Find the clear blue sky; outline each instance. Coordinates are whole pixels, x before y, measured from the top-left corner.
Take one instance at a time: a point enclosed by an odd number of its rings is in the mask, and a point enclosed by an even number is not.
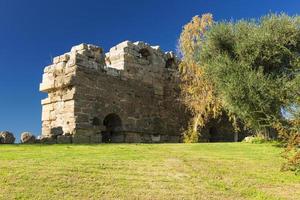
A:
[[[209,12],[213,14],[215,21],[248,18],[256,18],[271,12],[285,12],[291,15],[300,13],[300,0],[294,0],[217,0],[128,0],[112,0],[100,1],[84,0],[80,1],[74,0],[0,0],[0,122],[0,130],[10,130],[17,136],[23,131],[30,131],[37,135],[41,133],[41,107],[40,102],[46,95],[39,92],[39,84],[41,80],[44,66],[49,65],[52,57],[59,55],[70,50],[71,46],[84,42],[99,45],[107,51],[112,46],[127,39],[133,41],[142,40],[154,45],[160,45],[163,50],[175,50],[177,42],[182,26],[194,16]]]

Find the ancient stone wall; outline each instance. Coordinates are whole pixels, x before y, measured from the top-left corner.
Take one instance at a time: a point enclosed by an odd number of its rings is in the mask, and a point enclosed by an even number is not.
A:
[[[48,98],[42,101],[43,108],[42,119],[42,133],[44,137],[56,138],[61,141],[71,141],[81,143],[108,141],[113,142],[179,142],[181,130],[186,124],[184,109],[178,100],[179,91],[178,84],[179,79],[177,69],[178,61],[172,52],[163,53],[158,47],[153,47],[142,42],[133,43],[126,41],[110,49],[108,53],[104,54],[102,49],[96,46],[83,44],[73,47],[69,53],[54,58],[53,64],[45,68],[40,90],[48,93]]]

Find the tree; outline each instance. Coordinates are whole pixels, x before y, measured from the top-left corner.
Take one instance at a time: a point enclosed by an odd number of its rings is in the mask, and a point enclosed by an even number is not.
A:
[[[234,114],[243,120],[248,126],[257,130],[261,130],[273,126],[275,122],[284,120],[282,114],[281,109],[296,101],[292,95],[300,88],[292,84],[298,76],[297,72],[300,66],[300,58],[299,54],[300,50],[300,19],[297,17],[290,17],[286,15],[269,15],[258,21],[240,21],[236,23],[228,22],[219,23],[212,26],[205,36],[205,41],[202,45],[200,56],[200,60],[206,75],[214,84],[217,96],[222,100],[222,104],[229,112]]]
[[[182,99],[193,115],[189,128],[185,133],[185,142],[193,142],[198,141],[197,128],[204,125],[211,117],[216,117],[224,110],[233,119],[234,125],[237,120],[242,121],[247,128],[263,133],[267,136],[270,129],[276,129],[287,146],[286,157],[288,161],[286,168],[300,171],[300,52],[300,16],[291,17],[284,14],[270,14],[258,20],[243,20],[235,22],[213,22],[211,14],[205,14],[200,17],[196,16],[184,27],[180,37],[179,44],[182,55],[182,63],[180,63]]]
[[[273,14],[261,18],[260,20],[215,23],[204,33],[201,45],[196,52],[198,56],[195,56],[201,65],[205,79],[211,80],[214,87],[215,98],[220,100],[220,103],[225,110],[232,115],[242,120],[247,126],[259,132],[268,133],[269,128],[276,128],[285,141],[288,141],[288,149],[292,149],[294,153],[288,156],[294,166],[300,170],[300,154],[299,150],[300,142],[299,124],[300,86],[300,16],[291,17],[284,14],[277,15]],[[287,113],[291,117],[286,117],[283,113]]]
[[[203,17],[196,16],[192,18],[191,22],[185,25],[179,39],[179,45],[180,51],[182,55],[182,61],[180,65],[181,89],[182,93],[181,98],[184,104],[185,104],[192,114],[192,120],[191,118],[189,129],[185,131],[184,138],[184,142],[198,142],[198,134],[197,130],[199,126],[204,126],[207,120],[212,117],[216,117],[220,112],[220,105],[218,100],[215,96],[212,83],[210,80],[205,78],[201,64],[199,61],[199,55],[203,42],[203,37],[205,32],[211,27],[213,23],[213,19],[211,14],[205,14],[201,16]]]

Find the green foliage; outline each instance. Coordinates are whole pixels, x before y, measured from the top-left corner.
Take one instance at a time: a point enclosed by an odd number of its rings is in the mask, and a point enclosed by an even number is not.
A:
[[[274,123],[283,120],[281,109],[286,106],[295,102],[295,93],[300,90],[298,85],[292,83],[299,78],[300,60],[300,17],[290,17],[283,14],[281,15],[269,15],[263,18],[259,21],[240,21],[236,23],[228,22],[216,23],[205,35],[206,41],[203,45],[200,57],[201,62],[204,67],[206,74],[214,83],[217,94],[222,101],[222,105],[232,114],[243,120],[247,126],[259,131],[272,127]]]
[[[270,128],[275,128],[287,144],[287,150],[284,155],[288,162],[284,168],[299,171],[300,161],[300,142],[299,138],[300,132],[300,35],[300,16],[291,17],[284,14],[277,15],[272,14],[263,17],[259,20],[215,23],[209,30],[204,33],[204,41],[197,51],[200,52],[197,59],[201,64],[206,79],[210,78],[214,87],[216,99],[220,99],[222,107],[231,115],[243,121],[246,126],[258,132],[263,132],[267,133]],[[253,140],[258,142],[263,141],[259,138]]]

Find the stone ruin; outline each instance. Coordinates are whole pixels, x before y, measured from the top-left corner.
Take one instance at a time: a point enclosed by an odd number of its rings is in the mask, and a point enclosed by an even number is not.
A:
[[[179,100],[180,89],[179,84],[179,74],[178,67],[179,61],[172,52],[164,52],[157,46],[151,46],[146,43],[125,41],[113,47],[105,54],[101,48],[90,44],[82,44],[72,47],[71,51],[60,56],[55,57],[52,64],[44,69],[43,80],[40,86],[40,91],[48,93],[48,97],[42,101],[42,136],[35,141],[39,143],[92,143],[111,142],[115,143],[128,142],[143,143],[164,142],[181,142],[181,134],[187,126],[189,114]],[[209,142],[228,141],[226,142],[242,140],[248,133],[233,134],[234,130],[227,117],[224,115],[217,119],[210,121],[206,127],[202,128],[200,141]]]
[[[179,94],[179,87],[178,60],[173,52],[164,52],[157,46],[151,46],[143,42],[135,42],[125,41],[113,47],[105,54],[101,48],[90,44],[82,44],[72,47],[71,51],[60,56],[55,57],[52,64],[44,69],[43,80],[40,86],[40,91],[48,93],[48,97],[42,101],[42,139],[50,142],[54,140],[59,143],[70,143],[133,142],[179,142],[182,128],[186,125],[186,117],[185,110],[178,100]]]

